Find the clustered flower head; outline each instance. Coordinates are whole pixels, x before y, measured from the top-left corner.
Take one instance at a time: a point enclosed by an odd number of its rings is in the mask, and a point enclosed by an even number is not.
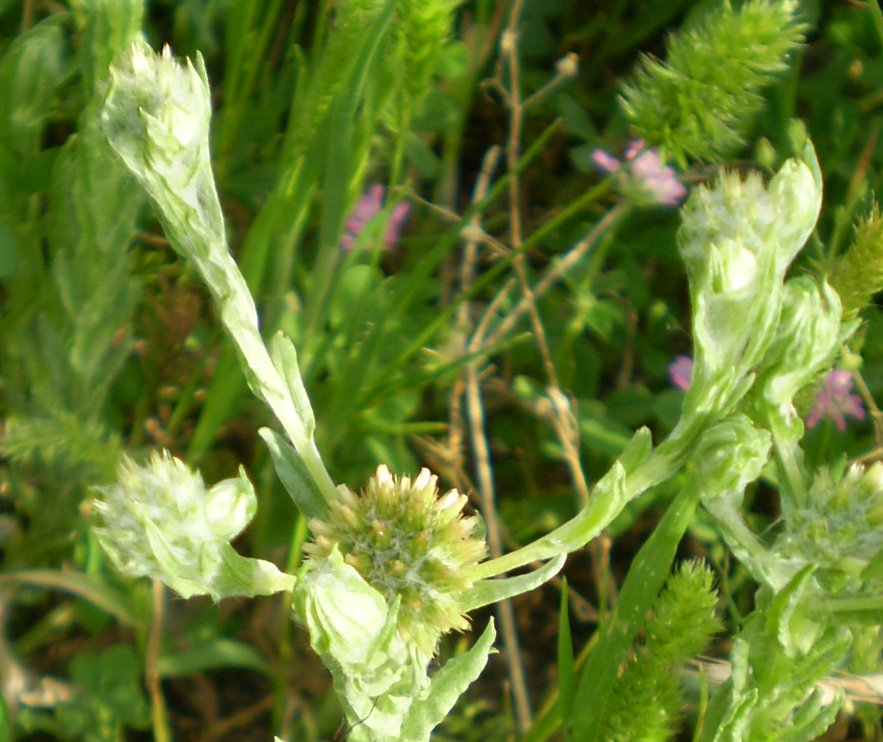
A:
[[[827,418],[833,420],[838,430],[842,432],[846,429],[848,416],[858,421],[865,419],[865,411],[861,398],[857,395],[852,393],[853,387],[853,380],[850,372],[843,369],[833,369],[825,377],[821,383],[817,393],[810,413],[806,421],[807,427],[812,428],[819,424],[822,419]]]
[[[340,247],[345,252],[349,252],[353,247],[357,239],[371,220],[382,210],[385,192],[383,184],[375,183],[361,196],[346,220],[344,233],[340,241]],[[384,244],[388,247],[393,247],[401,237],[401,231],[407,221],[410,211],[410,204],[402,201],[393,208],[386,223],[383,236]]]
[[[154,200],[161,199],[165,191],[172,189],[183,204],[201,211],[211,208],[210,218],[213,222],[222,220],[219,208],[212,208],[214,193],[206,193],[206,189],[215,190],[210,175],[210,159],[208,133],[211,111],[210,93],[204,64],[201,56],[197,53],[195,66],[189,61],[184,65],[174,59],[168,46],[157,56],[142,38],[110,69],[110,81],[101,118],[104,131],[112,146]]]
[[[592,159],[601,170],[611,174],[619,173],[618,182],[622,193],[637,203],[643,205],[651,205],[655,204],[675,206],[686,196],[687,191],[672,168],[664,165],[657,150],[653,148],[645,149],[643,140],[638,139],[631,142],[625,152],[625,163],[614,157],[603,149],[596,149],[592,154]]]
[[[792,558],[799,558],[803,563],[818,566],[817,574],[825,579],[834,580],[833,587],[839,590],[848,590],[858,584],[859,575],[867,568],[873,570],[879,563],[879,555],[883,546],[883,463],[877,462],[867,467],[857,464],[850,466],[842,476],[835,476],[825,468],[816,474],[805,504],[797,508],[785,522],[786,528],[777,541],[782,553]],[[875,571],[875,579],[879,581],[879,571]]]
[[[703,409],[717,408],[744,393],[744,385],[772,343],[779,325],[784,297],[784,277],[790,263],[812,233],[821,205],[821,176],[812,143],[806,142],[800,157],[787,160],[767,185],[756,172],[742,178],[738,173],[722,171],[712,183],[695,188],[681,211],[681,223],[676,240],[689,277],[694,343],[694,363],[690,394],[694,404]]]
[[[96,510],[103,518],[104,526],[94,530],[102,544],[121,570],[130,574],[162,579],[172,565],[179,575],[194,578],[202,569],[201,559],[219,540],[225,542],[239,534],[253,515],[257,503],[247,479],[226,480],[207,493],[201,476],[165,451],[152,454],[144,467],[125,456],[120,466],[117,484],[99,489],[103,498],[94,502]]]
[[[161,580],[184,597],[207,594],[216,599],[227,596],[265,594],[293,588],[294,578],[279,572],[271,563],[240,557],[229,543],[248,525],[256,510],[257,502],[252,486],[241,467],[238,477],[222,481],[207,491],[199,473],[192,471],[180,460],[163,451],[153,453],[143,467],[128,457],[121,461],[116,484],[95,489],[97,496],[93,503],[101,522],[94,530],[100,543],[120,571],[134,577],[148,577]]]
[[[467,571],[486,556],[486,543],[474,535],[480,524],[475,516],[463,517],[462,510],[467,501],[466,496],[452,489],[439,497],[436,476],[423,468],[415,479],[395,476],[382,464],[358,496],[345,486],[339,486],[340,498],[332,504],[326,518],[310,522],[315,539],[305,549],[314,565],[322,564],[337,548],[346,562],[391,605],[400,599],[397,629],[406,642],[416,644],[426,656],[431,656],[441,635],[453,629],[462,630],[468,626],[459,598],[472,584]]]

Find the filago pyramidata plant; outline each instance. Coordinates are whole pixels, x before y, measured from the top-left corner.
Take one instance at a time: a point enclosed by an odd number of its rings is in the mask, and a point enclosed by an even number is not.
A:
[[[308,521],[314,537],[298,575],[286,575],[265,562],[237,555],[229,542],[254,516],[254,492],[243,473],[206,491],[200,477],[168,454],[156,455],[144,466],[125,460],[117,484],[97,491],[98,536],[116,566],[131,575],[158,578],[183,595],[241,596],[290,592],[293,617],[308,630],[312,646],[329,669],[355,740],[426,740],[485,666],[496,635],[492,621],[471,648],[430,675],[429,667],[446,632],[467,628],[469,611],[536,588],[559,571],[568,553],[585,545],[642,493],[686,469],[690,475],[676,502],[688,513],[701,502],[711,514],[732,550],[764,588],[760,601],[778,620],[754,616],[737,642],[739,671],[712,708],[722,726],[757,728],[774,714],[810,719],[817,726],[830,717],[831,707],[805,702],[806,688],[786,674],[772,679],[756,671],[758,648],[792,658],[814,638],[826,640],[825,649],[807,660],[813,673],[839,659],[848,641],[847,631],[823,626],[816,615],[794,628],[792,618],[820,601],[846,598],[862,581],[817,579],[806,561],[807,545],[793,534],[771,548],[749,530],[739,510],[744,493],[772,458],[780,471],[785,515],[820,513],[810,505],[823,501],[839,512],[855,504],[844,489],[878,492],[876,470],[858,471],[828,485],[802,470],[797,446],[802,430],[793,407],[793,393],[827,366],[854,326],[843,322],[838,298],[823,281],[785,278],[788,267],[813,230],[821,204],[821,175],[810,141],[766,184],[756,175],[722,174],[713,184],[696,189],[683,208],[678,240],[689,278],[694,338],[693,378],[676,428],[654,448],[647,428],[639,429],[609,471],[596,483],[589,502],[572,520],[519,550],[488,561],[478,519],[462,514],[466,498],[455,490],[439,495],[436,477],[424,469],[415,477],[393,475],[383,463],[360,493],[333,482],[314,440],[315,421],[292,341],[280,333],[265,345],[255,304],[228,247],[209,154],[210,95],[203,60],[179,64],[167,49],[158,56],[140,40],[112,71],[101,120],[108,141],[151,200],[175,251],[194,264],[216,303],[223,326],[237,349],[251,390],[271,409],[283,431],[261,429],[280,480]],[[863,577],[875,542],[840,529],[867,548],[838,554],[844,572]],[[880,522],[876,495],[864,498],[862,533]],[[789,683],[789,692],[748,705],[763,683]],[[589,704],[573,711],[572,725],[597,710]],[[543,566],[515,577],[500,576],[534,562]],[[653,580],[663,580],[671,561],[654,567]],[[672,519],[675,526],[686,529],[687,518]]]

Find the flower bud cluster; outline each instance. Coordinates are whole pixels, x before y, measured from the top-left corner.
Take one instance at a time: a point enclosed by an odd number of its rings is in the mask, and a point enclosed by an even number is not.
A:
[[[126,456],[120,464],[117,483],[95,489],[99,497],[93,502],[102,524],[94,529],[100,543],[120,571],[134,577],[148,577],[161,580],[184,597],[206,593],[216,599],[229,595],[265,594],[293,588],[294,578],[279,572],[271,563],[240,557],[228,542],[243,530],[253,517],[257,504],[253,489],[242,468],[238,477],[220,482],[207,491],[200,475],[166,452],[152,454],[146,465],[142,467]]]
[[[223,234],[223,219],[214,189],[211,168],[208,133],[211,115],[210,92],[204,64],[200,55],[196,55],[196,68],[192,63],[180,64],[172,56],[169,48],[165,47],[161,55],[156,55],[142,39],[111,68],[109,86],[102,115],[102,125],[110,143],[154,201],[163,201],[172,192],[182,205],[199,212],[215,234]]]
[[[814,228],[821,203],[821,177],[812,147],[808,143],[802,160],[788,160],[765,188],[759,174],[751,173],[744,180],[734,172],[723,172],[713,187],[698,187],[682,209],[682,224],[678,233],[679,248],[687,269],[690,285],[695,341],[694,394],[708,394],[708,387],[730,377],[734,385],[757,364],[773,339],[783,300],[783,279],[788,266]],[[726,393],[716,395],[717,402],[726,397]]]
[[[785,282],[781,316],[774,340],[764,357],[758,372],[757,386],[762,402],[758,399],[758,403],[772,406],[771,414],[789,417],[793,414],[792,401],[797,392],[809,383],[823,369],[830,366],[834,355],[842,343],[843,333],[851,331],[852,327],[841,329],[841,305],[836,292],[825,282],[820,283],[808,276],[802,276]]]
[[[811,486],[807,503],[801,507],[797,507],[785,522],[785,528],[776,545],[776,550],[788,557],[798,557],[810,565],[821,565],[816,573],[820,580],[828,579],[830,589],[844,590],[861,585],[863,571],[874,566],[883,550],[883,462],[877,462],[869,466],[853,465],[838,479],[827,470],[821,470],[816,476]]]
[[[768,459],[771,446],[771,438],[767,431],[754,426],[746,415],[737,414],[709,428],[703,435],[691,459],[691,473],[700,484],[703,493],[710,497],[737,496],[740,500],[745,487],[759,477]]]

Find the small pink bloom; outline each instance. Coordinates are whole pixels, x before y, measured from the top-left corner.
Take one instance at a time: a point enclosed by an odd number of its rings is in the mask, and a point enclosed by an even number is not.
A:
[[[621,166],[621,161],[617,159],[602,149],[595,149],[592,154],[592,158],[596,165],[600,169],[609,173],[612,173],[618,170]]]
[[[375,183],[360,197],[347,218],[344,228],[344,233],[340,240],[340,247],[346,253],[351,250],[356,240],[368,224],[383,208],[385,189],[383,185]],[[387,222],[384,234],[384,241],[387,246],[392,247],[400,237],[401,230],[407,220],[410,210],[410,205],[404,201],[394,207]]]
[[[627,160],[631,161],[641,152],[645,145],[644,139],[635,139],[630,141],[629,145],[625,148],[624,155]]]
[[[602,149],[596,149],[592,154],[593,162],[603,171],[613,173],[623,169],[623,173],[619,179],[619,185],[622,192],[639,203],[675,206],[687,195],[687,190],[673,169],[664,165],[655,148],[645,149],[643,139],[632,140],[625,151],[625,166],[617,159]]]
[[[691,358],[682,355],[676,357],[673,363],[669,364],[668,370],[670,379],[673,385],[678,388],[685,391],[689,389],[691,382],[693,362]]]
[[[856,420],[863,420],[866,414],[861,398],[857,395],[851,393],[853,388],[853,381],[851,373],[843,369],[833,369],[826,376],[821,383],[814,402],[813,407],[806,421],[807,428],[813,428],[825,417],[832,419],[840,432],[845,431],[847,424],[846,417],[850,417]]]
[[[652,149],[644,152],[635,158],[631,165],[632,173],[656,203],[672,206],[677,205],[687,194],[686,188],[679,180],[674,170],[663,165],[656,150]]]
[[[387,222],[384,233],[384,242],[388,247],[392,247],[397,243],[400,238],[402,230],[409,217],[411,207],[408,202],[402,202],[393,207]]]

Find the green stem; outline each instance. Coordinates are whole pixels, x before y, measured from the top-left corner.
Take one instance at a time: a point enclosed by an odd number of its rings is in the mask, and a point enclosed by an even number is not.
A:
[[[191,373],[190,378],[180,393],[175,407],[165,427],[170,434],[176,434],[185,421],[188,414],[191,410],[197,391],[204,380],[203,373],[208,360],[208,355],[204,353]]]
[[[714,518],[724,540],[736,558],[758,582],[770,585],[777,589],[783,588],[793,576],[794,570],[793,566],[773,555],[765,549],[754,533],[745,523],[739,508],[723,495],[716,497],[710,497],[703,503],[706,509]]]
[[[582,211],[591,204],[599,200],[611,190],[611,179],[606,179],[567,204],[564,208],[545,222],[525,239],[523,243],[523,250],[531,247],[539,242],[548,234],[554,233],[560,226],[573,216]]]
[[[669,479],[679,471],[694,440],[709,423],[707,416],[696,415],[681,421],[664,442],[642,463],[632,472],[627,474],[623,491],[595,492],[588,505],[572,519],[545,536],[522,548],[493,560],[478,565],[470,574],[471,579],[476,580],[490,578],[537,561],[544,561],[563,553],[568,553],[580,548],[594,538],[617,517],[626,505],[648,489]]]
[[[308,535],[307,519],[299,512],[292,534],[291,545],[289,549],[289,555],[285,567],[285,572],[292,574],[296,572],[302,560],[303,548]]]
[[[784,478],[795,502],[805,506],[808,496],[804,479],[799,462],[797,447],[789,441],[783,441],[774,431],[774,448],[780,472]]]
[[[787,428],[787,424],[782,418],[771,414],[766,414],[764,424],[771,433],[774,446],[774,451],[780,482],[782,509],[786,516],[792,510],[795,505],[805,506],[808,500],[807,478],[803,465],[802,452],[797,442]]]
[[[407,107],[402,109],[399,119],[399,124],[391,164],[389,182],[390,186],[394,187],[400,184],[402,177],[404,161],[404,153],[405,141],[410,127],[411,115],[408,103]]]
[[[874,612],[878,613],[883,611],[883,596],[857,596],[859,597],[841,598],[825,601],[823,605],[818,606],[817,610],[821,615],[825,615],[829,612]]]
[[[338,495],[335,485],[322,460],[315,443],[309,422],[301,417],[287,383],[272,360],[260,333],[257,321],[257,310],[244,278],[227,250],[224,235],[219,235],[202,249],[190,252],[219,309],[222,323],[238,348],[242,360],[250,373],[250,385],[270,408],[279,421],[292,444],[300,455],[307,470],[327,502],[333,502]]]

